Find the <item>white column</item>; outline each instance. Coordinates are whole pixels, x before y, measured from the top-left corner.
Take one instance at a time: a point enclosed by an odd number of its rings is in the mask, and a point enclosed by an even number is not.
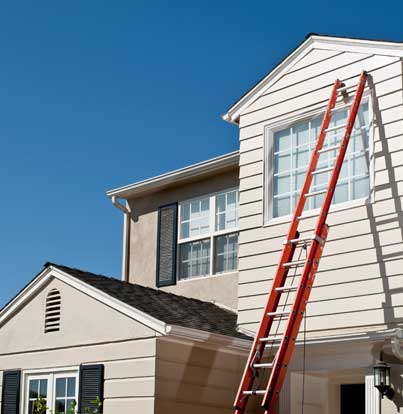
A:
[[[365,414],[380,414],[380,394],[378,390],[374,386],[374,379],[373,375],[366,375],[365,380]]]

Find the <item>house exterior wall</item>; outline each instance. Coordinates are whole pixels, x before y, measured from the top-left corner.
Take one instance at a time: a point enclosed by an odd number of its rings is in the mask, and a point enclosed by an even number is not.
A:
[[[160,337],[157,341],[156,376],[156,414],[172,413],[179,414],[186,414],[190,412],[194,414],[233,414],[232,406],[243,370],[246,362],[247,352],[235,352],[212,347],[202,347],[195,344],[188,344],[170,340]],[[256,407],[249,412],[253,413]]]
[[[402,145],[403,125],[402,64],[400,58],[368,54],[314,49],[285,74],[264,94],[243,111],[240,117],[240,216],[238,309],[240,326],[253,331],[257,328],[290,222],[266,223],[264,219],[264,134],[266,126],[300,116],[307,110],[324,107],[330,95],[331,86],[337,77],[353,84],[362,70],[367,70],[373,79],[375,92],[374,109],[376,120],[374,127],[374,181],[372,202],[332,212],[328,216],[329,234],[307,310],[307,329],[311,336],[345,333],[363,330],[374,330],[394,326],[403,321],[403,295],[400,288],[401,284],[403,257],[402,243],[403,239],[401,198],[403,194],[403,149]],[[306,218],[301,223],[303,231],[312,234],[315,218]]]
[[[52,372],[55,368],[78,368],[80,364],[105,364],[104,402],[104,414],[111,414],[122,412],[139,412],[147,414],[154,413],[154,399],[156,340],[156,335],[154,331],[106,306],[58,280],[52,280],[49,285],[29,302],[0,328],[0,387],[2,382],[3,371],[17,369],[24,371],[48,370]],[[61,328],[59,332],[44,333],[45,302],[47,293],[51,288],[57,288],[61,294]]]
[[[158,220],[158,208],[163,205],[186,200],[232,188],[237,188],[239,183],[237,167],[232,169],[198,181],[179,186],[169,188],[162,191],[135,199],[127,199],[132,210],[130,238],[129,281],[154,288],[156,287],[157,226]],[[235,309],[237,305],[237,292],[238,276],[236,272],[214,276],[197,278],[184,281],[178,281],[176,285],[160,288],[164,291],[208,301],[212,300]]]

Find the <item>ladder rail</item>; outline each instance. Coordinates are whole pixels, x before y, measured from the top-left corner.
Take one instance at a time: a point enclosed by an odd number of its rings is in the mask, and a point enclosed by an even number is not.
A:
[[[326,221],[337,183],[341,170],[347,149],[350,137],[358,112],[367,80],[368,74],[364,70],[360,76],[355,97],[348,118],[344,135],[339,146],[339,151],[328,185],[326,195],[319,214],[315,228],[315,234],[322,234],[325,228],[327,233]],[[286,330],[288,334],[298,333],[304,310],[310,293],[310,289],[307,285],[308,279],[313,278],[312,270],[317,268],[318,264],[314,261],[320,258],[323,248],[319,248],[319,244],[314,240],[310,247],[306,264],[304,268],[300,283],[305,289],[298,289],[293,308],[288,320]],[[268,414],[272,414],[286,373],[289,360],[291,357],[294,345],[289,346],[293,342],[282,342],[286,340],[287,334],[285,333],[276,358],[276,366],[273,368],[262,403]],[[292,340],[291,336],[286,341]]]
[[[296,246],[292,244],[285,244],[277,268],[271,292],[267,301],[264,311],[264,316],[261,321],[251,349],[234,404],[236,414],[243,414],[248,400],[248,396],[243,394],[243,391],[250,389],[253,384],[254,378],[254,373],[251,367],[254,362],[260,362],[255,358],[262,355],[266,344],[258,339],[261,337],[265,337],[271,328],[273,322],[273,318],[267,317],[267,314],[274,311],[278,306],[282,292],[276,291],[276,288],[283,286],[288,273],[289,268],[284,268],[283,264],[292,261]],[[287,240],[295,239],[299,236],[297,230],[299,222],[298,217],[302,215],[306,200],[305,194],[309,191],[313,178],[311,172],[316,169],[320,155],[318,152],[323,146],[326,135],[326,130],[329,126],[332,115],[332,111],[336,104],[338,96],[337,89],[342,86],[342,82],[338,79],[334,82],[331,94],[320,129],[320,133],[312,156],[307,170],[304,184],[299,196],[294,214],[288,232]]]

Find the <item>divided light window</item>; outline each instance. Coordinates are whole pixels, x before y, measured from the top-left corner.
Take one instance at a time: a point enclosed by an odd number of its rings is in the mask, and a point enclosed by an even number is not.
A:
[[[270,139],[273,168],[273,173],[269,180],[269,200],[272,200],[270,204],[270,218],[274,218],[289,215],[293,213],[300,191],[305,179],[306,172],[315,143],[319,133],[322,117],[318,117],[272,133]],[[333,203],[341,203],[359,199],[363,199],[369,197],[369,123],[368,102],[364,102],[361,106],[357,117],[334,196]],[[333,166],[337,155],[337,150],[321,153],[317,169],[321,169]],[[330,171],[315,175],[310,191],[317,191],[325,188],[330,178]],[[333,146],[339,143],[344,132],[344,128],[327,133],[324,147]],[[348,109],[341,109],[334,113],[330,127],[345,124],[347,119]],[[313,209],[321,207],[325,194],[321,194],[307,199],[305,206],[305,210]]]
[[[78,391],[78,372],[53,373],[38,375],[28,375],[27,380],[25,414],[37,414],[39,399],[43,399],[50,412],[57,414],[66,414],[71,413],[77,401]]]
[[[236,271],[238,262],[238,216],[239,194],[237,189],[224,192],[184,202],[179,205],[179,232],[178,236],[179,252],[179,279],[187,279],[195,277],[227,272]]]

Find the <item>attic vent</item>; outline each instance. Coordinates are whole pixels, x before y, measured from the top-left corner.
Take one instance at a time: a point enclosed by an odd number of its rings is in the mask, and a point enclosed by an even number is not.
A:
[[[57,289],[53,289],[49,291],[46,300],[45,322],[44,333],[59,331],[60,329],[60,319],[61,301],[61,297],[60,293]]]

